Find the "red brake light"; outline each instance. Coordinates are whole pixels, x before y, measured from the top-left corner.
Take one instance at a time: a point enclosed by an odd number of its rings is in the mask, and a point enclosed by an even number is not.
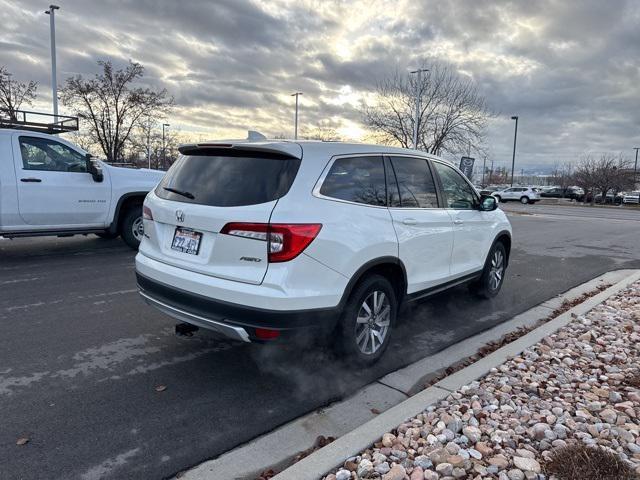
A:
[[[278,330],[267,329],[261,328],[256,328],[255,330],[256,336],[258,339],[265,340],[269,340],[274,339],[279,337],[280,333]]]
[[[317,236],[322,226],[321,224],[269,224],[269,262],[285,262],[293,259],[303,252],[307,247]]]
[[[305,250],[308,246],[317,236],[322,226],[321,224],[277,224],[255,223],[245,223],[236,222],[226,224],[219,233],[260,240],[268,242],[268,261],[272,263],[279,262],[285,262],[293,259]]]
[[[153,220],[153,217],[152,212],[149,207],[145,206],[143,206],[143,219],[149,220]]]

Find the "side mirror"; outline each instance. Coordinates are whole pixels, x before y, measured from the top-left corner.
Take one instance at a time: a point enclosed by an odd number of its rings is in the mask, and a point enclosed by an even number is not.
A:
[[[104,177],[102,169],[97,161],[92,158],[91,154],[87,154],[86,157],[87,168],[87,172],[91,174],[94,181],[99,183],[103,181]]]
[[[494,197],[490,195],[483,195],[481,196],[480,207],[480,211],[493,211],[497,209],[498,207],[498,203],[495,197]]]

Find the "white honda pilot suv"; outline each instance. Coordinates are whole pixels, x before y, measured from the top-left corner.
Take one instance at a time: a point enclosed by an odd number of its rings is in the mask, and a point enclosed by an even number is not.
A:
[[[239,341],[275,342],[305,332],[325,336],[344,353],[365,364],[377,360],[388,346],[400,305],[466,281],[477,295],[487,298],[497,295],[502,285],[511,247],[511,226],[493,196],[480,197],[470,182],[452,164],[418,151],[372,145],[322,142],[266,141],[228,142],[182,145],[180,157],[154,191],[149,193],[143,206],[144,236],[135,262],[141,297],[159,310],[191,326],[207,328]]]

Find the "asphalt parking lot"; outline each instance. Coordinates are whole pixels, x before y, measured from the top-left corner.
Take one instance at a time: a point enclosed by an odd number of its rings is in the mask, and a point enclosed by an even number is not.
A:
[[[384,374],[493,325],[607,271],[620,268],[640,268],[640,211],[632,210],[506,204],[514,230],[514,247],[504,289],[497,298],[481,302],[469,296],[465,287],[459,287],[406,310],[386,357],[372,369],[360,370],[324,352],[234,344],[204,332],[188,339],[173,336],[173,321],[145,305],[136,293],[132,252],[120,240],[101,240],[94,237],[0,240],[0,479],[141,479],[164,478],[220,454],[298,416],[351,393]],[[29,444],[16,446],[19,437],[29,437]]]

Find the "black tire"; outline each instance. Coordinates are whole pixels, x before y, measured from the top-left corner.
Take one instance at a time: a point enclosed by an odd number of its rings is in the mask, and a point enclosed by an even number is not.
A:
[[[503,283],[507,265],[507,257],[506,250],[502,242],[497,241],[493,246],[489,253],[480,279],[470,285],[470,289],[477,295],[482,298],[489,299],[495,297],[499,292]],[[501,259],[499,280],[496,286],[496,280],[494,268],[497,259],[496,255]]]
[[[119,233],[118,232],[112,233],[108,231],[106,231],[104,232],[96,233],[95,235],[102,239],[114,239],[118,237],[119,235]]]
[[[520,202],[523,204],[528,204],[530,201],[529,197],[525,196],[524,196],[520,198]]]
[[[362,280],[352,292],[342,314],[338,327],[339,338],[336,343],[340,354],[361,365],[371,365],[380,359],[390,342],[397,315],[398,308],[396,294],[390,282],[385,277],[378,275],[371,275]],[[376,323],[376,315],[372,316],[370,322],[357,322],[360,313],[366,314],[364,303],[375,312],[374,301],[377,297],[379,308],[378,314],[384,312],[388,309],[388,314],[383,314],[377,318],[384,325],[388,319],[387,327],[384,331],[382,341],[375,348],[375,342],[380,340],[379,336],[384,327]],[[384,293],[384,299],[379,295]],[[362,345],[366,339],[367,344]],[[371,333],[372,330],[379,333]]]
[[[142,205],[137,205],[129,208],[126,212],[120,224],[120,233],[125,243],[134,250],[137,250],[142,238],[142,231],[137,229],[142,221]],[[134,229],[136,229],[137,233],[134,233]]]
[[[504,203],[504,199],[503,201],[500,195],[494,195],[494,196],[496,199],[498,203]]]

